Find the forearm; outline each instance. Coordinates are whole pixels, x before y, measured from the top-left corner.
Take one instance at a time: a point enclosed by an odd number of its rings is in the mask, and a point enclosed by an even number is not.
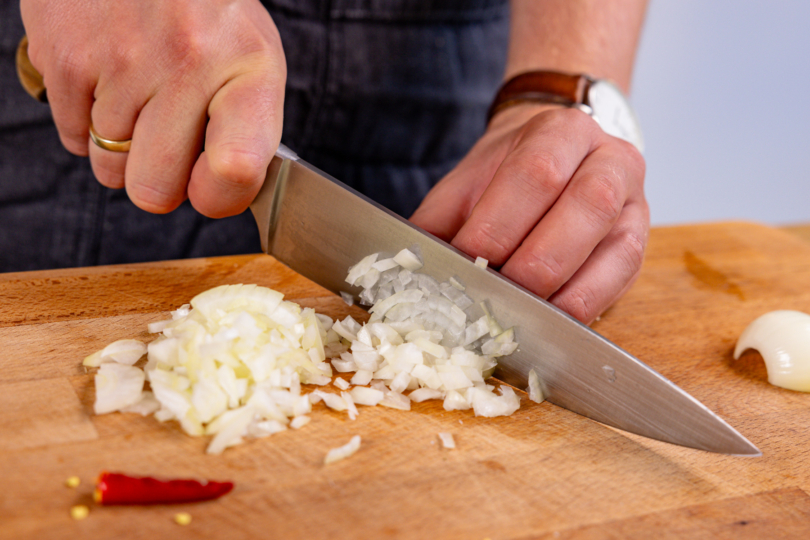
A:
[[[629,91],[634,60],[646,8],[647,0],[511,0],[511,15],[510,43],[505,76],[506,79],[525,71],[543,69],[587,74],[600,78],[608,78],[617,83],[625,92]]]

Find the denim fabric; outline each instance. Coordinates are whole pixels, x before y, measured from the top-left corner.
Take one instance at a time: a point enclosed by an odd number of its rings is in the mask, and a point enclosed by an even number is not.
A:
[[[267,0],[263,1],[279,29],[287,58],[288,74],[283,142],[310,162],[404,216],[410,215],[433,184],[456,164],[485,129],[485,111],[502,77],[508,33],[507,0]],[[23,32],[17,0],[0,0],[0,271],[82,266],[255,252],[259,250],[258,234],[250,213],[215,221],[197,214],[187,202],[168,215],[151,215],[130,204],[123,190],[109,190],[95,182],[87,159],[70,155],[62,148],[47,106],[35,102],[20,87],[14,71],[14,51]]]

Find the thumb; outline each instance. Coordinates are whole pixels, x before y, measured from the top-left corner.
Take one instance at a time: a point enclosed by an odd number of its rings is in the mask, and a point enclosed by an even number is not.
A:
[[[280,143],[282,130],[285,73],[283,67],[275,73],[257,72],[236,77],[224,85],[213,98],[209,106],[209,121],[206,131],[205,148],[194,166],[188,187],[188,196],[195,209],[207,217],[218,218],[239,214],[244,211],[256,196],[265,178],[267,167]]]

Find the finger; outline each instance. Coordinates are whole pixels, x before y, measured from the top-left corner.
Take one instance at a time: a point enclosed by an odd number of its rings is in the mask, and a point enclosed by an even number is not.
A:
[[[503,144],[490,144],[479,142],[457,166],[429,192],[410,219],[411,222],[443,240],[450,242],[456,235],[466,221],[509,149]]]
[[[170,83],[161,88],[143,107],[137,116],[132,136],[132,141],[125,172],[127,195],[137,207],[152,213],[166,213],[172,211],[186,199],[187,187],[193,166],[200,152],[206,120],[205,113],[207,102],[206,93],[192,84]]]
[[[625,147],[612,143],[601,146],[585,159],[553,207],[529,235],[501,270],[504,275],[520,283],[545,299],[562,286],[588,258],[592,251],[613,227],[630,195],[638,190],[643,180],[643,163],[640,167],[633,158],[627,158]]]
[[[643,200],[626,205],[619,219],[614,227],[570,280],[549,298],[550,302],[586,324],[591,322],[618,299],[634,282],[640,273],[649,231],[649,213],[647,203]]]
[[[266,176],[266,170],[280,142],[282,129],[284,84],[286,73],[284,65],[277,64],[261,70],[237,77],[223,86],[214,97],[209,107],[209,120],[205,136],[205,149],[194,166],[188,188],[188,195],[194,207],[201,213],[209,217],[218,218],[242,213],[254,199]]]
[[[90,111],[93,103],[93,93],[98,75],[87,61],[86,51],[78,46],[70,47],[53,47],[46,49],[40,49],[38,40],[32,38],[29,42],[29,56],[33,66],[43,75],[43,83],[47,89],[47,94],[52,116],[63,145],[69,152],[81,156],[87,156],[88,152]]]
[[[91,119],[94,131],[102,138],[118,141],[124,141],[132,138],[138,115],[145,104],[149,96],[133,84],[134,77],[118,77],[109,80],[102,78],[95,87],[95,101],[92,106]],[[91,141],[89,148],[89,155],[93,172],[99,182],[108,188],[123,188],[125,184],[125,173],[129,152],[115,152],[101,148]]]
[[[598,126],[590,117],[578,110],[565,109],[547,113],[528,124],[524,135],[516,147],[504,160],[466,222],[452,241],[453,245],[471,256],[487,258],[495,267],[504,264],[560,196],[582,161],[593,149],[600,133]]]

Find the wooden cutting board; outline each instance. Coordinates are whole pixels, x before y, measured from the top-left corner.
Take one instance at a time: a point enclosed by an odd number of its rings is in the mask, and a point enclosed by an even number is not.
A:
[[[810,244],[785,232],[745,222],[653,229],[643,274],[627,295],[593,327],[652,366],[722,416],[762,450],[762,458],[738,458],[681,448],[617,431],[547,403],[522,402],[520,411],[508,418],[478,419],[469,411],[445,412],[438,403],[415,404],[410,412],[364,407],[356,421],[316,405],[309,425],[229,449],[219,456],[205,455],[206,439],[185,436],[176,425],[130,414],[92,415],[93,381],[81,365],[82,358],[114,340],[131,337],[149,340],[145,327],[207,288],[226,283],[256,283],[280,290],[289,298],[333,317],[363,314],[265,255],[0,275],[0,480],[0,538],[354,538],[441,539],[644,538],[809,538],[810,524],[810,396],[769,386],[761,358],[754,352],[732,361],[734,340],[752,319],[772,309],[810,310]],[[219,501],[176,506],[104,508],[91,503],[92,483],[101,470],[167,477],[195,477],[235,481],[236,490]],[[362,449],[350,459],[324,467],[326,450],[345,443],[356,433],[362,436]],[[69,509],[76,504],[88,504],[91,514],[81,522],[70,519]],[[440,448],[438,432],[452,432],[458,445],[454,451]],[[190,512],[193,522],[182,528],[172,520],[178,511]],[[66,488],[63,481],[74,474],[83,481],[77,489]]]

